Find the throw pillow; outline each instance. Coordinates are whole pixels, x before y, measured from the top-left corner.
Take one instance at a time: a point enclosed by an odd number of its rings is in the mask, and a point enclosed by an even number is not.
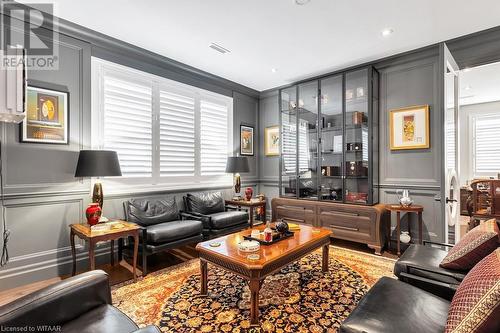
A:
[[[469,231],[448,253],[445,258],[441,261],[440,266],[444,268],[456,270],[469,270],[481,260],[497,248],[499,242],[500,232],[495,219],[490,219]]]
[[[500,332],[500,248],[499,248],[479,262],[466,276],[458,288],[452,300],[445,329],[445,333],[473,333]]]

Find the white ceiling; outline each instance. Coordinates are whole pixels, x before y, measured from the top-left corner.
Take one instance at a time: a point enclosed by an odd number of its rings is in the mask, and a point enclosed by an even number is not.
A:
[[[460,71],[460,105],[466,105],[483,103],[496,101],[500,101],[500,62],[488,65],[482,66]]]
[[[297,80],[377,59],[488,28],[500,25],[500,1],[496,0],[332,0],[311,0],[309,4],[299,6],[292,0],[134,0],[113,1],[109,0],[51,0],[56,4],[55,15],[192,66],[250,87],[260,91],[293,82]],[[222,55],[208,47],[214,41],[232,52]],[[389,38],[382,38],[381,31],[385,28],[391,28],[395,31]],[[30,4],[37,0],[23,1]],[[276,73],[271,72],[272,67],[277,69]]]

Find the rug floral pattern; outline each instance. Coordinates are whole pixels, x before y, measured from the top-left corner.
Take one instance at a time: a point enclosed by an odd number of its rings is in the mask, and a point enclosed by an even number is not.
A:
[[[392,276],[393,260],[331,246],[329,272],[325,273],[321,272],[321,253],[317,251],[284,268],[278,273],[266,278],[260,292],[260,300],[259,304],[261,323],[260,327],[250,327],[249,318],[249,290],[246,282],[238,276],[213,266],[209,266],[209,296],[203,296],[199,294],[200,281],[198,260],[195,259],[176,267],[153,273],[136,283],[130,283],[112,288],[114,304],[140,325],[155,324],[165,332],[336,332],[340,324],[349,314],[369,288],[382,276]]]

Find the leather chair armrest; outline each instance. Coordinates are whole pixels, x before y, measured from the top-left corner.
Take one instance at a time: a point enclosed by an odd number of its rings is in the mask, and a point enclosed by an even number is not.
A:
[[[209,215],[205,215],[200,213],[184,211],[180,211],[181,220],[182,219],[191,219],[198,220],[202,222],[205,229],[210,229],[211,222],[211,218]]]
[[[74,276],[32,293],[18,299],[10,303],[0,307],[0,325],[7,327],[36,326],[39,325],[60,325],[73,319],[99,306],[106,304],[111,304],[111,297],[108,274],[100,270],[95,270]]]
[[[426,244],[435,245],[446,247],[447,247],[451,248],[455,246],[454,245],[446,243],[434,242],[426,240],[423,240],[423,245],[428,245]]]
[[[233,211],[237,211],[238,209],[239,208],[229,205],[225,205],[225,211],[229,211],[229,210]]]
[[[153,325],[149,325],[149,326],[144,327],[137,330],[131,333],[161,333],[161,332],[157,327]]]
[[[446,283],[426,278],[403,272],[401,272],[399,279],[407,283],[438,296],[450,301],[453,297],[457,289],[458,285]]]

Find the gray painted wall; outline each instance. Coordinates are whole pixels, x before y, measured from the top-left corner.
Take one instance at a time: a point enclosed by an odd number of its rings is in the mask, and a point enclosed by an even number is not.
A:
[[[10,262],[0,270],[0,291],[64,274],[70,274],[71,256],[69,237],[69,224],[84,221],[84,212],[90,201],[91,181],[73,178],[79,150],[90,147],[90,90],[91,86],[90,71],[91,56],[97,54],[106,59],[187,83],[233,97],[234,151],[239,153],[239,127],[241,123],[258,128],[258,100],[250,89],[221,80],[210,78],[192,71],[172,70],[169,64],[164,65],[156,58],[152,60],[146,53],[141,60],[138,56],[127,58],[124,46],[119,44],[104,49],[81,37],[75,38],[60,33],[59,38],[59,71],[28,71],[29,80],[49,88],[68,90],[70,95],[70,143],[66,145],[56,145],[25,143],[19,143],[19,126],[1,123],[0,134],[3,156],[3,170],[6,198],[5,204],[7,225],[11,232],[9,244]],[[123,218],[123,201],[139,194],[125,193],[119,195],[105,196],[104,216]],[[243,186],[253,186],[256,193],[259,170],[258,158],[260,150],[256,134],[255,156],[250,158],[251,172],[242,176]],[[84,242],[77,241],[78,269],[86,269],[88,261]],[[96,253],[98,263],[109,262],[107,244],[101,244]],[[180,204],[187,190],[174,192],[163,190],[155,194],[175,196]],[[232,196],[231,187],[221,189],[227,198]]]

